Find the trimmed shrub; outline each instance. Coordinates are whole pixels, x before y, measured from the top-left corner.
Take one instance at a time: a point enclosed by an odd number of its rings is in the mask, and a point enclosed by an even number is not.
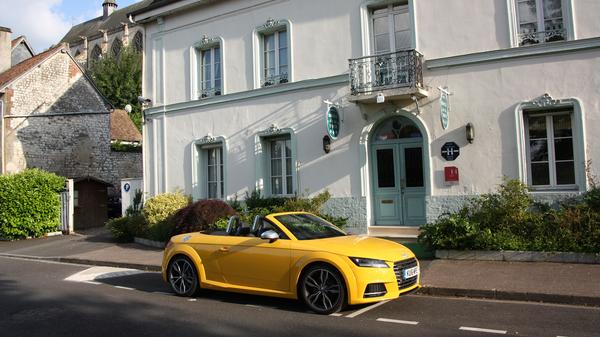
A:
[[[175,235],[206,230],[213,229],[218,220],[229,217],[236,214],[236,211],[227,203],[223,201],[215,199],[208,199],[204,200],[200,200],[177,211],[169,221],[173,229],[171,234]]]
[[[595,205],[599,192],[594,188],[583,196],[583,201],[570,200],[556,208],[534,202],[528,194],[527,187],[517,180],[507,180],[499,187],[497,192],[476,197],[455,213],[442,215],[436,222],[422,226],[419,241],[434,249],[503,250],[551,251],[589,252],[594,253],[600,252],[600,208]]]
[[[8,239],[18,239],[28,237],[39,237],[49,232],[56,230],[60,224],[60,202],[59,193],[63,190],[65,183],[65,178],[37,169],[28,169],[20,173],[0,176],[0,237]]]
[[[189,198],[180,192],[176,192],[172,193],[166,193],[157,195],[147,200],[142,211],[143,214],[149,226],[150,227],[154,226],[163,221],[167,220],[167,218],[175,213],[175,212],[189,204],[190,200]]]
[[[144,216],[140,214],[133,214],[125,217],[112,219],[107,222],[106,226],[109,230],[115,239],[120,242],[133,242],[134,237],[141,235],[142,233],[146,231],[147,225]]]

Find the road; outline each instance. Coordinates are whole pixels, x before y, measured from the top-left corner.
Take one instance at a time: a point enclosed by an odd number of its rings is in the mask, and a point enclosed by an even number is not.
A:
[[[334,316],[323,316],[312,314],[296,301],[209,291],[202,292],[198,297],[190,299],[173,296],[157,273],[26,260],[1,257],[0,262],[0,336],[235,336],[490,336],[499,335],[530,336],[600,336],[600,308],[594,308],[530,303],[431,297],[411,295],[375,306],[352,307]]]

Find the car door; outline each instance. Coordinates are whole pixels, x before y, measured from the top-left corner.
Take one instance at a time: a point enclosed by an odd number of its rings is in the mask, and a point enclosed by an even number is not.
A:
[[[235,286],[239,286],[257,288],[268,290],[285,292],[289,291],[290,265],[291,258],[290,249],[290,241],[284,237],[272,242],[255,237],[249,236],[238,237],[234,236],[229,236],[225,241],[228,242],[218,249],[218,254],[217,260],[220,269],[226,282]]]

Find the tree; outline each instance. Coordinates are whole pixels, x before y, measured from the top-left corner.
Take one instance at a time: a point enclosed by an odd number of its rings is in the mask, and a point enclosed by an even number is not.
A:
[[[139,130],[141,130],[142,117],[141,112],[141,105],[138,101],[138,97],[141,93],[142,69],[142,54],[129,47],[124,47],[118,56],[114,57],[104,57],[90,64],[89,74],[102,94],[117,108],[122,108],[129,103],[132,107],[130,117]]]

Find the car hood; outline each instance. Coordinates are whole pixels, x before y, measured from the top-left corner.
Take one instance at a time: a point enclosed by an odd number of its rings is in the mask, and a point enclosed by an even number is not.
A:
[[[311,246],[312,250],[318,250],[353,257],[357,257],[379,259],[387,261],[397,261],[409,258],[414,257],[413,252],[409,249],[402,245],[388,240],[370,237],[365,235],[351,235],[322,239],[300,241],[304,245]]]

